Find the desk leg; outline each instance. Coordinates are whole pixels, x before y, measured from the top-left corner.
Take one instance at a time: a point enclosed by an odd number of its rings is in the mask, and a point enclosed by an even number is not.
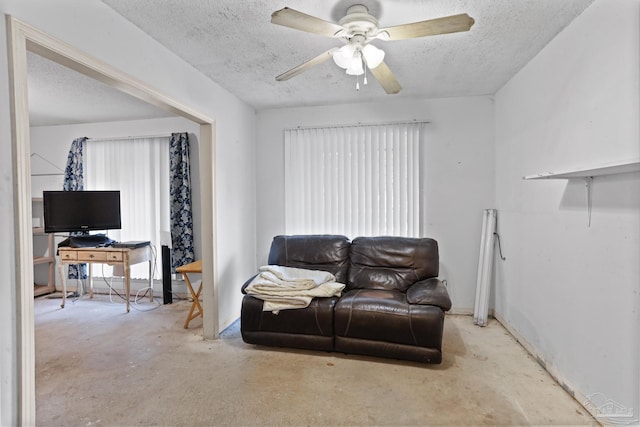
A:
[[[92,268],[93,264],[89,262],[88,273],[89,295],[90,299],[94,298],[93,297],[93,279]]]
[[[149,282],[150,298],[150,302],[153,302],[153,263],[151,259],[149,259]]]
[[[126,309],[127,312],[131,311],[130,310],[130,266],[128,261],[125,261],[124,264],[125,286]]]
[[[64,265],[61,261],[58,265],[58,270],[62,287],[62,299],[61,308],[65,308],[66,298],[66,282],[64,272]]]

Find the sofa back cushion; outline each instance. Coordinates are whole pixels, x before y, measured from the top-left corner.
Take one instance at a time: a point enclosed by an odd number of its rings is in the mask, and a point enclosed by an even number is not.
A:
[[[404,291],[417,281],[438,276],[439,266],[438,244],[435,240],[428,238],[381,237],[358,237],[353,240],[351,246],[348,289],[374,289]]]
[[[283,266],[327,271],[333,274],[339,283],[347,283],[348,277],[350,242],[347,237],[338,235],[296,235],[288,236],[280,235],[273,238],[268,260],[269,264]]]

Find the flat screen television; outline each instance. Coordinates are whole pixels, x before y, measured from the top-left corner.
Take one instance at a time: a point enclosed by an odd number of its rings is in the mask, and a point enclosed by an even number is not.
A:
[[[45,233],[66,232],[87,232],[95,230],[121,229],[120,191],[43,191],[44,229]]]

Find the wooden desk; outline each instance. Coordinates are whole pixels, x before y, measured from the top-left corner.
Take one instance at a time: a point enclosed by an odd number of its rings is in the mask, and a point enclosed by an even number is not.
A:
[[[187,273],[202,273],[202,261],[200,260],[176,268],[176,271],[182,273],[193,300],[193,302],[183,328],[187,329],[190,321],[195,318],[202,315],[203,311],[199,299],[202,289],[202,280],[200,283],[197,291],[194,290]],[[197,308],[197,313],[193,313]]]
[[[133,249],[127,248],[99,247],[97,248],[80,248],[62,247],[58,249],[59,255],[59,261],[58,268],[63,290],[63,294],[61,307],[64,308],[66,301],[66,279],[63,267],[66,264],[76,264],[87,263],[89,266],[89,273],[88,277],[90,298],[93,297],[92,265],[96,263],[112,265],[121,265],[124,269],[124,276],[126,307],[127,312],[131,311],[129,298],[130,290],[130,266],[139,263],[149,261],[149,277],[150,301],[153,301],[153,258],[151,246],[145,246]]]

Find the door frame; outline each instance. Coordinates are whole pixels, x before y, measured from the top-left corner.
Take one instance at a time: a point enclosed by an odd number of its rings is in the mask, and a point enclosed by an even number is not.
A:
[[[199,124],[201,197],[203,282],[203,335],[205,339],[217,339],[219,334],[218,305],[218,285],[215,273],[216,269],[215,160],[215,120],[207,115],[179,102],[145,83],[11,16],[6,16],[9,54],[9,67],[14,178],[14,214],[16,274],[17,344],[18,421],[20,425],[35,425],[35,334],[33,280],[33,252],[31,212],[30,149],[27,63],[27,50],[72,69],[146,102]]]

